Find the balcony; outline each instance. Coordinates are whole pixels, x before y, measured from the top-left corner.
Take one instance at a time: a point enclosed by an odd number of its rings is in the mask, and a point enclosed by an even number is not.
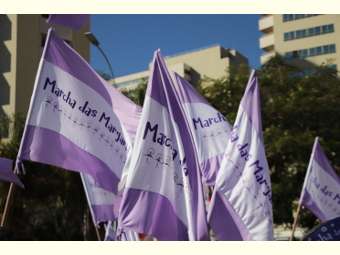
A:
[[[275,42],[274,39],[274,35],[272,32],[271,34],[265,35],[260,38],[260,48],[266,51],[272,50],[270,49],[273,48]]]
[[[272,52],[264,53],[261,57],[261,64],[265,64],[267,62],[272,58],[275,56],[275,51],[270,51]]]
[[[274,19],[273,15],[265,15],[267,16],[262,16],[259,20],[259,30],[264,33],[272,32],[273,31],[274,23]]]

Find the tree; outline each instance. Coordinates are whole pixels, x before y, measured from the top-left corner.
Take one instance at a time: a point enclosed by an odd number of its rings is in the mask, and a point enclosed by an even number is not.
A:
[[[140,106],[142,106],[144,101],[146,89],[147,87],[147,79],[142,79],[136,88],[132,89],[128,89],[124,90],[123,88],[122,92],[123,94],[128,97],[135,103]]]
[[[292,213],[300,194],[315,136],[319,136],[321,143],[334,167],[339,173],[340,159],[340,123],[338,119],[340,106],[340,82],[334,70],[324,66],[314,67],[314,71],[306,75],[303,70],[288,64],[278,55],[257,71],[260,83],[263,125],[265,147],[271,174],[273,198],[274,222],[278,224],[289,224],[293,222]],[[231,123],[234,121],[239,103],[245,88],[248,73],[244,67],[230,71],[229,76],[216,80],[203,80],[201,86],[201,92],[212,104],[226,116]],[[301,221],[302,225],[310,228],[318,222],[306,209],[302,214]]]

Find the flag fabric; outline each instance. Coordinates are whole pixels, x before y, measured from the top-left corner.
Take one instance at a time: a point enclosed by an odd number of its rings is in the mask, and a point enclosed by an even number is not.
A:
[[[105,229],[105,234],[104,241],[116,241],[117,236],[116,235],[116,231],[114,223],[115,222],[109,221],[104,225]]]
[[[118,110],[121,104],[127,104],[126,98],[103,80],[80,55],[50,29],[48,33],[47,40],[40,63],[24,131],[17,159],[17,165],[23,160],[29,160],[56,166],[90,175],[93,179],[97,187],[116,193],[119,181],[131,147],[128,134],[121,122],[124,117],[114,112],[116,106]],[[131,107],[126,109],[126,114],[137,111],[135,106],[131,103]]]
[[[271,183],[269,173],[269,169],[265,154],[263,140],[260,107],[260,97],[257,77],[254,70],[248,82],[245,92],[240,104],[235,122],[231,133],[223,160],[221,164],[221,168],[218,173],[208,215],[209,222],[216,235],[218,240],[273,240],[272,198]]]
[[[78,30],[82,28],[84,26],[89,23],[90,19],[90,15],[88,14],[50,14],[46,22],[51,25],[60,25],[72,28],[73,29]]]
[[[131,162],[120,209],[118,228],[124,230],[130,230],[152,236],[159,240],[207,240],[207,227],[200,172],[192,136],[185,114],[175,90],[173,82],[159,51],[155,51],[153,62],[141,118],[135,139]]]
[[[81,173],[81,177],[84,188],[86,194],[87,200],[89,206],[93,221],[96,225],[102,222],[114,221],[118,216],[118,214],[121,198],[122,197],[112,192],[99,187],[95,185],[95,182],[91,175]]]
[[[220,164],[226,149],[227,144],[231,127],[227,119],[218,111],[207,102],[194,88],[190,83],[175,73],[174,75],[175,85],[179,96],[183,103],[192,132],[194,138],[202,173],[203,179],[206,184],[211,185],[215,184],[216,175],[220,167]]]
[[[132,231],[126,230],[128,231],[121,231],[118,237],[118,234],[117,236],[116,222],[113,222],[111,221],[106,224],[105,225],[105,234],[104,241],[138,241],[140,240],[137,233]]]
[[[316,137],[314,144],[312,153],[309,164],[304,183],[300,198],[300,203],[312,211],[314,215],[322,221],[327,221],[340,216],[340,179],[335,172],[327,158],[317,138]]]
[[[4,158],[0,158],[0,180],[1,180],[13,183],[21,187],[21,188],[25,188],[23,184],[17,175],[13,173],[12,169],[13,165],[13,161],[9,159]]]
[[[340,216],[338,217],[327,221],[317,226],[310,231],[303,237],[303,241],[340,241]]]

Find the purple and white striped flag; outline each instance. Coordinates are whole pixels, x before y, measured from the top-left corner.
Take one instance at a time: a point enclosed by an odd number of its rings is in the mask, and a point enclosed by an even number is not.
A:
[[[102,222],[113,221],[118,218],[118,214],[121,198],[122,197],[112,192],[96,186],[94,180],[91,175],[81,173],[81,177],[88,203],[94,223],[98,224]]]
[[[219,170],[209,212],[208,218],[214,232],[219,240],[273,240],[272,198],[271,183],[269,173],[269,168],[267,163],[263,141],[260,107],[260,97],[258,83],[254,70],[251,75],[246,89],[238,110],[237,117],[230,135],[224,158],[221,164],[221,169]]]
[[[13,161],[9,159],[4,158],[0,158],[0,180],[11,182],[21,187],[21,188],[25,188],[23,184],[17,175],[13,173],[12,169],[13,165]]]
[[[90,18],[90,14],[50,14],[46,22],[51,25],[62,25],[77,30],[81,29],[84,26],[89,23]]]
[[[191,84],[177,74],[175,72],[174,77],[176,88],[181,99],[189,121],[190,127],[192,131],[201,168],[203,179],[206,184],[211,185],[215,184],[216,175],[220,167],[220,164],[226,149],[227,144],[231,127],[229,123],[222,113],[221,113],[214,108],[195,90]]]
[[[122,116],[115,112],[115,108],[119,109],[126,99],[122,100],[123,95],[105,82],[74,49],[61,39],[50,29],[48,33],[47,40],[39,67],[23,136],[18,155],[18,163],[22,160],[29,160],[44,163],[87,174],[93,178],[96,186],[115,193],[131,146],[127,132],[122,124]],[[138,109],[132,105],[124,110],[133,112]]]
[[[312,211],[314,215],[324,222],[340,216],[340,178],[335,172],[328,160],[317,138],[315,140],[309,164],[300,198],[300,203]]]
[[[187,119],[169,73],[159,51],[155,51],[153,62],[141,118],[135,141],[128,175],[121,205],[118,225],[120,229],[133,231],[155,237],[159,240],[207,240],[207,226],[199,164],[196,156],[194,143]]]

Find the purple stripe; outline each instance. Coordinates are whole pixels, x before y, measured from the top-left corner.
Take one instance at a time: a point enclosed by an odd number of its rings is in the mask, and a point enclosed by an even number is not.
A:
[[[250,240],[249,234],[244,224],[232,207],[229,203],[224,197],[223,195],[218,192],[214,192],[211,202],[212,203],[211,210],[208,217],[209,218],[209,222],[212,228],[218,239],[218,240],[233,241]]]
[[[90,16],[87,14],[52,14],[51,16],[50,14],[46,22],[49,24],[54,24],[61,25],[72,28],[78,30],[84,26],[84,25],[88,24],[90,20]]]
[[[192,85],[187,81],[179,75],[176,73],[174,74],[175,78],[175,79],[178,85],[177,87],[178,89],[178,94],[183,102],[186,103],[202,103],[210,106],[210,105],[206,99],[200,95]]]
[[[340,179],[335,172],[332,167],[328,159],[325,154],[325,153],[320,144],[316,139],[316,146],[314,156],[315,161],[319,164],[321,168],[327,172],[327,173],[333,177],[336,182],[340,185]]]
[[[167,198],[157,193],[128,188],[124,192],[119,218],[119,226],[123,229],[128,229],[156,237],[159,240],[188,240],[187,229],[185,225],[177,216],[175,210]]]
[[[57,66],[84,83],[103,97],[106,102],[111,106],[112,106],[111,98],[105,86],[109,86],[100,77],[82,57],[72,48],[65,42],[57,36],[55,34],[51,29],[50,32],[50,38],[48,42],[47,49],[45,55],[45,60]]]
[[[217,156],[209,158],[210,159],[204,160],[201,164],[201,168],[203,176],[204,182],[208,185],[210,186],[215,185],[216,178],[218,171],[219,171],[221,162],[223,158],[223,155],[217,155]]]
[[[306,189],[305,191],[302,200],[302,204],[313,212],[315,216],[321,220],[322,221],[326,221],[327,219],[327,218],[319,208],[310,195]]]
[[[0,180],[2,180],[16,184],[22,188],[24,188],[24,186],[23,184],[16,174],[14,174],[12,170],[13,166],[13,161],[9,159],[4,158],[0,158]]]
[[[48,129],[27,125],[26,133],[22,148],[20,159],[24,159],[38,162],[52,165],[64,168],[64,169],[83,173],[91,175],[96,182],[96,185],[112,192],[116,193],[119,179],[106,164],[95,156],[83,150],[69,140],[65,137],[55,132]]]
[[[114,206],[112,205],[91,205],[95,217],[95,221],[97,222],[101,222],[112,221],[116,219],[117,219],[118,215],[117,212],[114,211]]]
[[[249,78],[249,80],[243,97],[240,104],[242,105],[242,107],[246,113],[261,140],[263,142],[262,127],[261,115],[260,104],[260,94],[259,90],[258,81],[255,71],[253,70]]]

